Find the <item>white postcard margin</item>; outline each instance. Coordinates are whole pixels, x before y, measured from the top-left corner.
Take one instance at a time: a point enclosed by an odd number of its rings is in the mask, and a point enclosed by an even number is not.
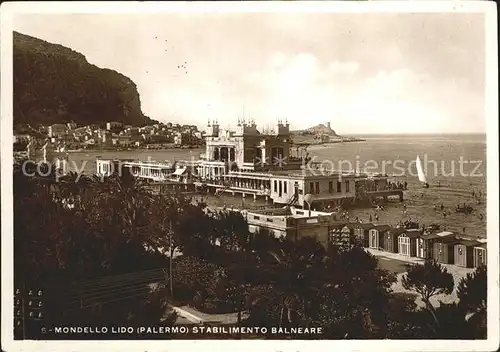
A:
[[[111,351],[139,350],[156,351],[182,351],[199,349],[215,351],[254,350],[278,351],[329,350],[333,348],[341,350],[424,351],[495,351],[499,346],[499,237],[498,196],[499,192],[498,135],[498,77],[497,22],[496,3],[483,1],[359,1],[245,2],[178,2],[170,3],[148,2],[54,2],[8,2],[1,5],[1,176],[1,194],[2,234],[1,238],[2,256],[2,295],[1,336],[2,348],[7,351],[87,351],[93,349],[101,349]],[[12,174],[13,157],[12,68],[12,21],[15,14],[42,13],[135,13],[186,12],[201,13],[220,12],[392,12],[412,13],[417,12],[470,12],[483,13],[485,17],[486,108],[487,128],[487,217],[488,249],[488,340],[458,340],[334,340],[302,341],[298,340],[282,341],[228,340],[98,341],[13,341],[13,314],[13,263]]]

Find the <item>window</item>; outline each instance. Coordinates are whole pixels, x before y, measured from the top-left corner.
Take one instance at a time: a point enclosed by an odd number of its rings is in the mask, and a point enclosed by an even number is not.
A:
[[[273,219],[271,218],[267,218],[267,222],[273,222]]]
[[[260,216],[254,216],[253,218],[256,220],[260,220]]]
[[[346,180],[345,183],[346,192],[347,192],[351,191],[349,189],[349,180]]]
[[[319,188],[319,182],[316,182],[316,186],[315,193],[318,194],[320,193]]]
[[[285,181],[283,183],[283,193],[287,194],[287,183],[289,182]]]
[[[329,181],[329,193],[333,193],[333,181]]]
[[[313,194],[314,194],[314,182],[310,182],[310,193]]]
[[[277,180],[274,180],[274,192],[277,192]]]
[[[341,182],[339,181],[337,181],[337,192],[339,192],[340,194],[341,190]]]

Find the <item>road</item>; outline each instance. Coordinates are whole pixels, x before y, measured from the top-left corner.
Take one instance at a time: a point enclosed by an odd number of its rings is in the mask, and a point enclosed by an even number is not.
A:
[[[409,264],[409,263],[399,260],[385,257],[381,256],[377,256],[379,268],[387,270],[396,274],[402,273],[407,271],[405,266]]]

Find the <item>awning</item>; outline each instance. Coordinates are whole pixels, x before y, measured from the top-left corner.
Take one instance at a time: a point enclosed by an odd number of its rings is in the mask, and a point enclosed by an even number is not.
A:
[[[436,234],[437,236],[442,237],[446,237],[454,235],[454,233],[449,231],[442,231],[444,232],[440,232]]]
[[[179,176],[185,173],[186,169],[186,167],[182,168],[180,168],[176,169],[174,173],[172,174],[175,175]]]

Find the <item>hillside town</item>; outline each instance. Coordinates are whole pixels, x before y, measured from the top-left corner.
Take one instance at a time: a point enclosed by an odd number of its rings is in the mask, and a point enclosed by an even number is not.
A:
[[[120,122],[108,122],[101,124],[95,124],[80,126],[74,123],[62,123],[45,126],[41,125],[34,127],[27,125],[15,127],[17,131],[14,135],[14,150],[23,150],[30,141],[37,144],[49,142],[59,148],[64,148],[68,150],[91,149],[115,149],[119,150],[131,148],[159,149],[174,148],[193,148],[203,144],[203,133],[199,131],[196,125],[183,125],[170,123],[158,123],[141,127],[126,125]]]

